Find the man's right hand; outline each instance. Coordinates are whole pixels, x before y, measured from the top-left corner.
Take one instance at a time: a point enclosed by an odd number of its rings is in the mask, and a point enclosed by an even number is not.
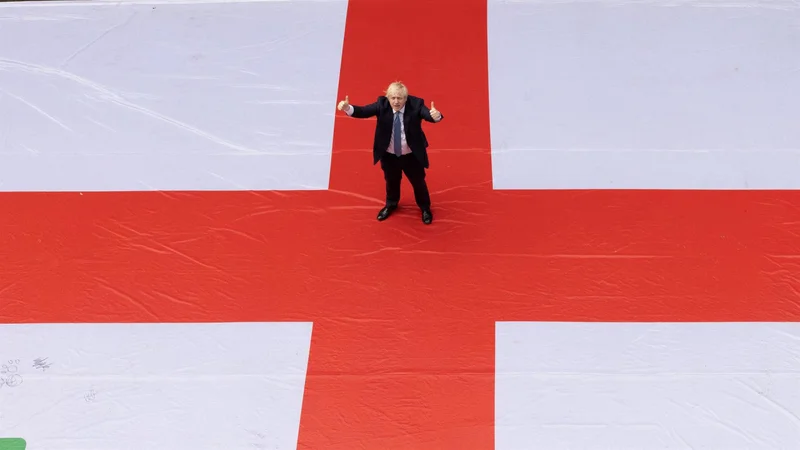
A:
[[[338,106],[338,110],[343,111],[348,108],[349,104],[349,96],[347,96],[346,95],[345,100],[339,102]]]

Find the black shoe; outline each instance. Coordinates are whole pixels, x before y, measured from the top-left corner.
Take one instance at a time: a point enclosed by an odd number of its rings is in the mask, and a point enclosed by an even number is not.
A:
[[[397,207],[397,205],[388,205],[379,211],[379,212],[377,216],[377,220],[382,221],[388,218],[391,214]]]
[[[428,224],[432,223],[433,218],[432,214],[430,210],[423,210],[422,215],[422,219],[423,223]]]

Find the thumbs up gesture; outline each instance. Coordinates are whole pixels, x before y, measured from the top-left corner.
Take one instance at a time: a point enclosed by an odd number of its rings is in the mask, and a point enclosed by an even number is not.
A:
[[[439,120],[441,116],[441,113],[436,109],[433,101],[432,100],[431,105],[430,111],[431,117],[435,120]]]
[[[342,111],[343,110],[347,109],[347,108],[349,105],[349,96],[347,96],[346,95],[345,100],[339,102],[338,106],[338,110]]]

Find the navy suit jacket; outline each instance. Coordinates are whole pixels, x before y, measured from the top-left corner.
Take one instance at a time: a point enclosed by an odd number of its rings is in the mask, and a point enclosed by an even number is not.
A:
[[[427,153],[428,141],[422,129],[422,120],[434,123],[438,122],[431,117],[430,110],[424,103],[424,99],[409,95],[406,102],[404,114],[404,129],[407,143],[412,153],[426,169],[429,165]],[[375,103],[363,106],[352,105],[353,111],[351,117],[358,118],[364,118],[377,117],[373,146],[373,164],[377,164],[389,147],[392,135],[394,114],[388,99],[384,96],[380,96]],[[445,116],[441,115],[439,121],[443,120]]]

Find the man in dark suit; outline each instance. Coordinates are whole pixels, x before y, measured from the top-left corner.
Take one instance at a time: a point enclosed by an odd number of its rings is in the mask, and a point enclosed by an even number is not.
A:
[[[408,95],[408,89],[400,82],[391,83],[384,96],[378,97],[376,102],[363,106],[350,105],[348,97],[339,103],[338,109],[355,118],[364,118],[377,117],[373,148],[373,164],[381,163],[386,185],[386,203],[377,216],[379,221],[385,220],[397,208],[400,197],[400,188],[403,172],[413,187],[416,204],[422,210],[422,221],[427,224],[432,223],[431,201],[425,178],[429,165],[427,153],[428,142],[422,128],[422,119],[435,124],[444,118],[435,108],[432,101],[430,110],[424,103],[422,98]]]

